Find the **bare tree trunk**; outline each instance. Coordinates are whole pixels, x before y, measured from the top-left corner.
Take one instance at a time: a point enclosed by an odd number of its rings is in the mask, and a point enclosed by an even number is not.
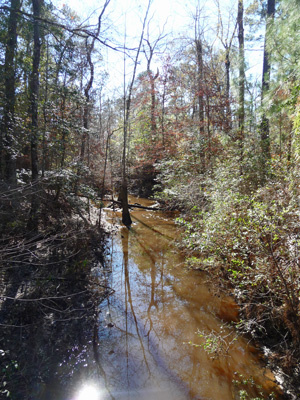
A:
[[[47,39],[46,46],[46,63],[45,84],[45,95],[43,107],[43,113],[44,125],[43,129],[42,146],[42,177],[44,177],[46,167],[47,151],[46,141],[47,121],[47,117],[48,89],[49,69],[49,46],[48,41]]]
[[[31,133],[30,137],[31,151],[31,159],[32,181],[33,189],[30,215],[28,223],[28,229],[34,231],[38,231],[38,216],[39,200],[37,192],[38,190],[38,179],[39,175],[38,162],[38,113],[39,91],[39,72],[41,49],[39,19],[41,15],[41,8],[44,0],[32,0],[34,21],[33,26],[33,36],[34,42],[32,71],[30,85],[30,103],[31,125]]]
[[[127,158],[126,154],[129,123],[129,120],[131,108],[131,102],[132,90],[135,79],[138,60],[142,44],[144,33],[146,23],[150,7],[152,0],[148,0],[148,4],[142,27],[142,33],[141,33],[139,45],[137,50],[132,78],[129,87],[127,99],[124,92],[124,118],[123,139],[122,169],[122,180],[121,189],[120,193],[119,198],[122,204],[122,222],[125,226],[130,227],[132,223],[129,211],[128,204],[128,185],[126,169],[127,162]],[[124,90],[125,92],[125,69],[124,71]]]
[[[61,156],[59,166],[62,170],[63,169],[65,164],[66,148],[66,141],[67,131],[65,127],[65,119],[66,97],[66,81],[67,73],[65,72],[64,80],[63,85],[62,100],[60,109],[61,117],[62,134],[61,139],[61,144],[60,151],[58,155],[57,160],[59,159],[59,156]],[[57,188],[55,197],[55,201],[58,201],[61,191],[62,187],[59,181],[59,179],[57,179]],[[57,163],[58,165],[58,160]]]
[[[238,23],[238,30],[239,52],[239,97],[238,120],[239,135],[238,142],[239,140],[240,158],[240,172],[242,175],[243,171],[244,145],[244,136],[245,114],[244,102],[245,96],[245,71],[244,48],[244,36],[243,15],[244,9],[243,4],[243,0],[238,0],[238,15],[237,19]]]
[[[66,141],[67,131],[65,127],[65,118],[66,98],[66,80],[67,74],[65,73],[63,88],[62,100],[61,107],[61,114],[62,130],[62,134],[61,143],[62,149],[60,165],[61,168],[64,168],[66,152]]]
[[[132,222],[129,211],[128,202],[128,184],[126,168],[127,162],[127,154],[126,156],[127,146],[128,130],[129,122],[130,108],[131,98],[131,94],[135,73],[137,62],[136,58],[135,68],[132,81],[132,85],[130,86],[127,101],[124,93],[124,117],[123,138],[123,142],[122,165],[122,179],[121,188],[119,196],[119,200],[121,201],[122,207],[122,223],[127,227],[131,226]],[[125,69],[124,71],[124,90],[125,92]],[[139,46],[138,53],[140,49]]]
[[[271,21],[273,20],[275,11],[275,0],[268,0],[267,7],[267,14],[266,27],[264,48],[263,63],[262,83],[261,100],[263,106],[263,100],[266,93],[269,89],[270,74],[271,68],[269,56],[266,46],[268,38],[268,29]],[[262,117],[260,129],[261,138],[262,166],[262,181],[264,181],[267,172],[266,170],[267,168],[266,163],[270,160],[271,156],[270,148],[269,125],[269,121],[268,117],[264,113]]]
[[[229,28],[229,22],[228,25],[227,32],[224,32],[224,28],[222,15],[220,7],[220,3],[219,0],[215,0],[218,10],[218,21],[217,34],[225,50],[225,56],[226,86],[225,90],[226,106],[226,116],[227,120],[225,129],[228,134],[232,127],[232,121],[230,103],[230,53],[237,26],[237,20],[230,35]]]
[[[230,59],[229,55],[230,51],[230,48],[226,48],[225,60],[226,80],[226,91],[225,95],[226,99],[226,109],[227,125],[226,130],[229,132],[231,130],[232,126],[231,112],[230,101]]]
[[[75,193],[77,193],[78,187],[78,182],[80,178],[80,172],[85,158],[86,148],[88,140],[89,119],[90,97],[90,91],[92,87],[94,79],[94,64],[92,60],[92,52],[93,52],[96,40],[100,34],[103,15],[111,0],[105,0],[105,2],[98,18],[97,30],[93,36],[90,46],[88,43],[88,37],[86,40],[86,51],[87,61],[89,66],[90,72],[90,76],[88,81],[84,89],[85,102],[83,112],[83,135],[81,139],[81,145],[79,159],[80,163],[77,172],[77,177],[75,183]]]
[[[111,131],[111,118],[110,107],[109,110],[109,116],[107,124],[107,136],[105,146],[105,155],[103,173],[102,177],[101,196],[101,202],[99,216],[98,223],[99,229],[101,224],[102,210],[103,202],[105,190],[105,185],[106,175],[107,165],[109,160],[110,148],[110,140],[114,132],[115,131]],[[101,122],[100,129],[100,135],[102,135],[103,133],[103,144],[104,146],[104,133],[102,128],[102,124]],[[102,101],[100,97],[100,105]],[[101,113],[101,108],[100,111]]]
[[[17,45],[17,32],[18,16],[17,12],[20,10],[21,2],[20,0],[11,0],[11,9],[8,23],[8,27],[4,69],[5,79],[5,86],[4,90],[5,94],[5,100],[3,113],[2,132],[2,136],[4,151],[4,158],[5,178],[8,183],[15,185],[17,181],[16,178],[16,164],[14,147],[15,125],[15,64],[14,64]]]
[[[207,122],[207,128],[208,146],[207,153],[208,165],[208,169],[211,169],[212,165],[211,161],[212,151],[212,138],[210,126],[210,103],[209,96],[207,96],[206,108]]]
[[[200,149],[201,171],[202,175],[204,173],[206,168],[205,161],[206,154],[205,153],[205,136],[204,105],[204,92],[203,83],[204,79],[203,64],[203,49],[202,42],[200,38],[195,39],[196,50],[197,62],[198,74],[197,79],[198,101],[199,123],[199,131]]]
[[[165,115],[166,109],[165,111],[166,97],[166,83],[164,80],[163,85],[162,101],[161,108],[161,127],[162,141],[163,151],[165,152],[166,147],[165,138]]]
[[[146,40],[148,46],[149,52],[149,54],[145,53],[147,60],[147,73],[149,80],[150,85],[151,105],[150,117],[151,127],[151,133],[152,137],[155,137],[157,128],[156,124],[155,111],[156,106],[155,85],[155,81],[159,75],[159,71],[157,69],[157,74],[154,76],[151,69],[151,62],[153,57],[155,46],[157,42],[152,46],[149,40]]]
[[[157,78],[159,74],[159,71],[157,71],[157,73],[154,77],[152,72],[149,68],[148,72],[149,80],[150,80],[151,94],[151,129],[152,137],[156,137],[157,128],[156,123],[156,105],[155,86],[155,81]]]
[[[156,105],[155,84],[155,80],[159,77],[159,72],[158,68],[155,77],[151,69],[151,64],[155,50],[159,44],[159,42],[165,38],[163,32],[158,36],[156,40],[151,43],[150,40],[150,31],[151,33],[150,24],[150,20],[147,27],[147,37],[143,40],[147,43],[147,47],[148,48],[144,47],[144,52],[147,62],[147,73],[149,80],[150,84],[151,96],[151,110],[150,114],[151,120],[151,131],[152,137],[156,137],[157,130],[156,119]]]
[[[198,0],[196,5],[196,9],[195,13],[193,17],[194,21],[194,40],[196,55],[197,70],[196,83],[196,93],[198,104],[198,113],[199,135],[199,142],[200,148],[199,152],[200,160],[200,173],[204,174],[206,170],[206,138],[205,131],[204,108],[205,101],[204,92],[204,74],[203,51],[203,41],[204,33],[203,18],[202,14],[203,10],[200,6],[200,0]],[[204,189],[203,183],[201,188]]]
[[[41,49],[40,36],[40,28],[38,18],[40,17],[41,13],[42,0],[32,0],[34,20],[34,41],[33,60],[31,81],[30,90],[31,118],[31,152],[32,174],[32,181],[36,182],[38,178],[38,111],[39,89],[39,70]]]

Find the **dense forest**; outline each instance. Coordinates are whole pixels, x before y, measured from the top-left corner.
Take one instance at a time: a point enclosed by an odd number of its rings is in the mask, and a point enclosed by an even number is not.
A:
[[[251,336],[268,348],[267,361],[275,369],[280,369],[286,381],[299,396],[300,319],[299,238],[300,130],[300,31],[299,20],[300,4],[298,0],[237,0],[225,3],[215,0],[210,8],[197,1],[190,1],[188,29],[175,34],[169,33],[168,21],[158,23],[150,0],[141,4],[135,38],[127,38],[126,30],[115,22],[111,0],[105,0],[89,19],[84,19],[66,5],[59,8],[46,0],[0,0],[0,115],[1,121],[0,158],[0,327],[2,332],[0,342],[2,396],[13,398],[29,398],[28,388],[34,380],[52,373],[46,359],[52,350],[51,337],[61,337],[56,346],[63,348],[69,336],[66,325],[71,324],[74,335],[93,335],[93,329],[83,331],[81,324],[83,318],[92,327],[96,299],[87,283],[91,266],[101,263],[105,235],[102,221],[104,200],[108,198],[122,205],[122,223],[130,228],[131,223],[128,193],[157,200],[163,209],[181,211],[177,221],[185,231],[179,245],[186,253],[188,267],[207,271],[219,280],[219,285],[233,293],[240,307],[240,319],[237,329]],[[121,72],[117,83],[106,58],[108,53],[116,55]],[[25,370],[24,358],[39,366],[39,371]],[[98,294],[103,297],[110,295],[104,284]],[[43,346],[44,354],[38,357],[33,350]],[[249,72],[255,63],[260,77]],[[65,325],[53,324],[53,319],[67,321]]]

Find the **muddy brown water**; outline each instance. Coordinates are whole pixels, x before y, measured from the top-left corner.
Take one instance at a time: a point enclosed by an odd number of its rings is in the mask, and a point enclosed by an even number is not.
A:
[[[238,337],[230,322],[238,320],[238,308],[231,297],[222,295],[206,273],[186,269],[184,257],[174,243],[180,232],[174,221],[175,215],[149,210],[135,209],[131,212],[133,223],[131,230],[122,227],[120,212],[105,208],[103,215],[107,222],[115,225],[115,232],[107,243],[105,268],[95,266],[93,270],[94,278],[99,283],[113,289],[114,293],[99,304],[93,339],[66,350],[69,357],[62,355],[63,360],[58,367],[53,381],[39,388],[40,392],[44,390],[44,395],[35,398],[45,400],[106,400],[110,399],[145,400],[246,400],[269,399],[272,392],[276,393],[274,398],[280,399],[281,395],[275,383],[273,374],[263,366],[260,353],[245,337]],[[221,352],[210,354],[203,348],[204,339],[199,336],[199,331],[204,332],[212,345],[217,341]],[[150,200],[130,198],[130,202],[148,206],[154,205]]]
[[[184,258],[174,243],[180,232],[174,223],[174,216],[156,211],[134,209],[132,213],[133,227],[129,230],[122,226],[113,236],[110,241],[106,258],[106,282],[116,291],[99,308],[98,350],[98,365],[102,370],[96,381],[88,383],[77,398],[81,400],[85,399],[84,392],[88,393],[90,383],[95,390],[95,397],[90,396],[88,400],[101,399],[183,400],[183,399],[223,400],[260,398],[268,399],[271,392],[277,393],[274,398],[280,398],[272,373],[263,366],[259,353],[247,338],[239,337],[230,325],[230,321],[237,321],[238,309],[232,298],[222,295],[203,272],[187,270],[184,265]],[[210,336],[206,338],[217,339],[220,352],[209,354],[203,347],[204,339],[199,336],[199,330]],[[106,210],[106,217],[110,223],[120,225],[120,213]],[[131,198],[130,202],[148,206],[154,203],[148,200]],[[234,381],[248,381],[242,384]],[[243,389],[247,393],[242,397]]]

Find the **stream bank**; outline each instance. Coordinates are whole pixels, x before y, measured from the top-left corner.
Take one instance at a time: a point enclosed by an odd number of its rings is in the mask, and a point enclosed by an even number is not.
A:
[[[26,229],[26,216],[16,218],[18,225],[5,230],[1,238],[0,301],[0,372],[0,397],[15,400],[43,399],[56,400],[65,396],[76,384],[76,377],[81,376],[86,367],[86,359],[94,338],[94,328],[97,324],[97,308],[102,299],[111,293],[110,289],[96,281],[92,273],[94,268],[102,268],[103,260],[104,232],[94,228],[91,223],[88,227],[81,217],[76,214],[62,196],[58,203],[50,196],[45,194],[45,204],[41,204],[42,215],[40,219],[39,231],[29,236]]]

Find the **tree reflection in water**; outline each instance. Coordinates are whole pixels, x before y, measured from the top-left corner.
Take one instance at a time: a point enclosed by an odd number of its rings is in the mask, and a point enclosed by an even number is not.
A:
[[[184,258],[171,239],[175,239],[178,233],[177,228],[167,216],[158,212],[139,210],[132,213],[134,223],[131,229],[121,228],[119,234],[114,235],[111,239],[109,255],[106,260],[108,265],[108,285],[114,288],[114,294],[101,305],[99,325],[99,354],[107,382],[110,393],[117,399],[180,400],[207,398],[218,400],[231,400],[238,395],[238,388],[233,384],[234,372],[238,371],[245,376],[250,375],[270,393],[275,387],[244,338],[239,338],[232,347],[228,357],[212,360],[205,352],[196,333],[198,328],[217,331],[224,329],[224,321],[230,321],[232,299],[215,292],[213,284],[208,283],[205,275],[196,271],[187,271],[183,266]],[[111,212],[110,216],[113,222],[115,217],[118,225],[118,214]],[[185,345],[189,340],[196,343],[199,347]],[[258,394],[255,389],[250,388],[252,397]],[[108,313],[112,321],[106,318]]]
[[[139,330],[138,323],[134,308],[131,294],[130,281],[129,271],[128,264],[128,249],[129,231],[127,228],[122,230],[122,239],[123,261],[124,270],[125,288],[125,303],[126,325],[126,347],[127,367],[128,365],[128,360],[129,356],[128,347],[128,311],[127,304],[129,304],[134,321],[135,327],[136,327],[136,331],[139,341],[143,355],[144,360],[150,377],[151,374],[146,355],[143,341]]]

